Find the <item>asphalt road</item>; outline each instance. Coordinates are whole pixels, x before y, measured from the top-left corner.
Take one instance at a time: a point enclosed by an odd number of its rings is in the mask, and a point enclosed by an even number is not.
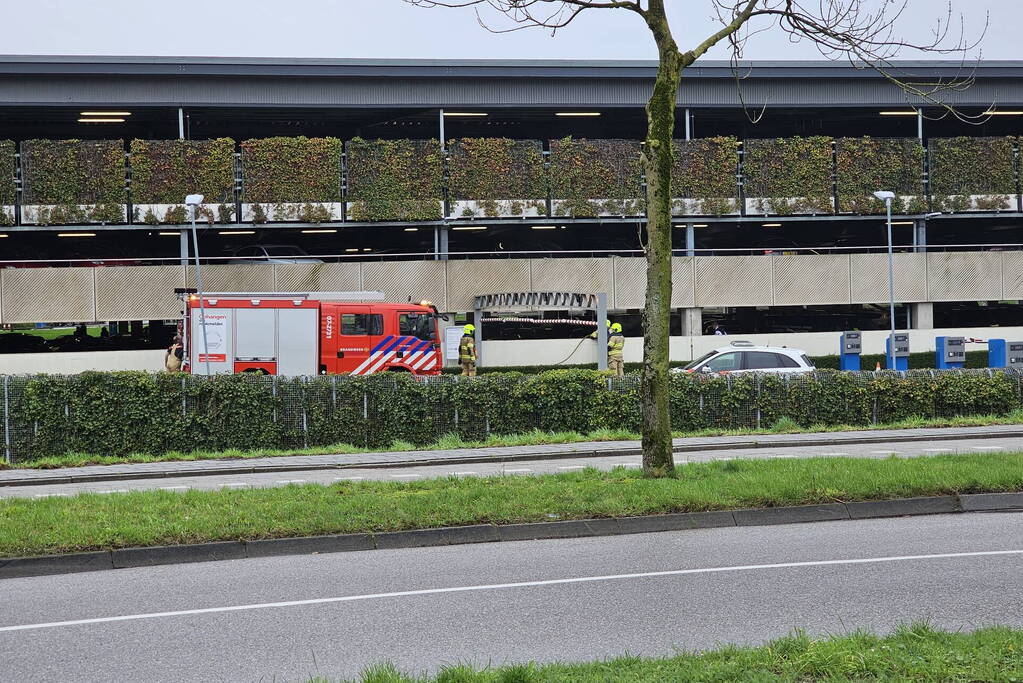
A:
[[[133,490],[163,489],[173,491],[230,489],[315,483],[328,484],[343,480],[413,481],[430,477],[453,476],[523,475],[556,473],[591,467],[608,470],[617,467],[640,467],[641,456],[624,456],[565,458],[508,462],[483,462],[449,465],[429,465],[410,467],[316,470],[285,472],[214,475],[75,483],[71,484],[0,487],[0,497],[29,497],[68,496],[83,492],[111,494]],[[1018,437],[903,442],[852,444],[824,446],[780,446],[776,448],[756,448],[676,453],[676,463],[699,462],[739,458],[757,459],[849,456],[883,458],[893,455],[909,457],[942,453],[992,453],[1021,450],[1023,445]]]
[[[664,656],[677,647],[699,649],[723,643],[760,643],[801,627],[815,634],[841,633],[862,627],[883,632],[904,621],[928,619],[937,627],[970,629],[998,623],[1023,627],[1023,515],[1002,513],[715,529],[653,534],[243,560],[6,580],[1,582],[0,681],[296,681],[317,674],[335,679],[355,675],[366,665],[387,660],[414,671],[433,670],[444,664],[600,659],[624,653]]]

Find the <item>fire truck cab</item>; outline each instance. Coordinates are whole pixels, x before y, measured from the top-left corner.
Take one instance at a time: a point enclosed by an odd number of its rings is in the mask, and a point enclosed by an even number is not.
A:
[[[343,374],[364,375],[384,371],[407,372],[418,375],[438,375],[443,363],[438,333],[438,312],[429,302],[407,303],[362,302],[337,300],[345,294],[371,295],[376,293],[316,293],[204,293],[201,306],[197,294],[188,294],[183,331],[185,354],[184,370],[193,374],[254,373],[291,376],[322,374]]]

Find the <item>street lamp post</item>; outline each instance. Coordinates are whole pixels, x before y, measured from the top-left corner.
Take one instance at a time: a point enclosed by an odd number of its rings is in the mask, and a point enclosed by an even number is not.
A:
[[[202,203],[204,196],[200,194],[190,194],[184,200],[189,209],[192,236],[195,259],[196,287],[199,299],[200,315],[200,325],[202,332],[203,348],[205,359],[206,372],[207,376],[211,375],[208,344],[204,303],[204,295],[201,280],[199,249],[196,226],[196,214],[197,206]]]
[[[884,201],[886,206],[887,224],[888,275],[889,301],[890,325],[890,335],[886,350],[886,361],[888,369],[895,369],[894,355],[895,333],[894,278],[893,255],[892,222],[892,202],[895,197],[894,191],[877,191],[872,194],[878,199]]]

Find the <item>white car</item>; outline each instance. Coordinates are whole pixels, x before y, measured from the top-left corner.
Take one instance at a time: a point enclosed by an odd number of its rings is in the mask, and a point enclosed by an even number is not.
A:
[[[683,368],[676,368],[675,372],[732,373],[741,372],[798,373],[812,372],[816,369],[803,351],[795,348],[758,346],[748,342],[736,341],[725,347],[717,348],[690,363]]]
[[[227,264],[267,263],[283,264],[306,263],[323,263],[321,259],[309,255],[298,246],[290,245],[270,245],[251,245],[235,250]]]

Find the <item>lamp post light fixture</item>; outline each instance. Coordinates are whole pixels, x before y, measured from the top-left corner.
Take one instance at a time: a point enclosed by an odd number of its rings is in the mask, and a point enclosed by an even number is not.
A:
[[[891,191],[878,190],[872,195],[886,204],[887,228],[888,274],[890,329],[890,336],[886,351],[886,360],[888,369],[895,369],[894,355],[895,335],[894,278],[893,257],[892,222],[892,202],[895,197],[895,193]]]
[[[195,259],[196,287],[199,299],[200,317],[200,325],[202,332],[203,348],[205,359],[206,372],[207,376],[211,375],[208,344],[204,303],[204,294],[201,281],[199,250],[196,227],[196,213],[198,205],[202,203],[204,196],[200,194],[188,194],[185,199],[185,203],[188,207],[191,224],[191,229]]]

